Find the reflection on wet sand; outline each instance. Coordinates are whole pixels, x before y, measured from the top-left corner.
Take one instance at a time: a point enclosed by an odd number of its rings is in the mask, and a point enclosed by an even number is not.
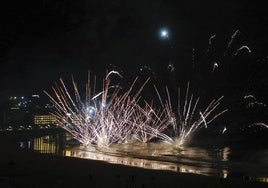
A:
[[[166,143],[152,143],[146,144],[142,143],[128,144],[115,144],[108,148],[86,147],[77,145],[69,135],[55,135],[53,136],[49,136],[37,138],[30,141],[22,142],[18,143],[20,147],[26,148],[37,151],[41,153],[47,153],[71,157],[74,157],[88,159],[102,161],[109,163],[156,170],[166,170],[176,172],[197,174],[211,176],[217,176],[222,178],[226,178],[231,175],[233,176],[234,169],[230,169],[230,156],[233,152],[230,147],[217,148],[213,149],[206,149],[198,147],[181,147],[175,148]],[[242,174],[241,178],[249,180],[264,182],[268,182],[268,177],[259,175],[260,176],[243,176]],[[263,152],[257,156],[262,156]],[[263,161],[262,158],[258,159]]]
[[[31,144],[32,149],[41,153],[59,154],[64,156],[81,158],[102,161],[109,163],[124,165],[142,168],[158,170],[167,170],[176,172],[197,174],[218,176],[226,178],[229,172],[221,166],[217,168],[212,162],[214,161],[223,160],[228,160],[228,155],[229,149],[225,148],[219,152],[216,156],[204,149],[187,147],[174,148],[170,145],[165,143],[154,143],[146,144],[142,143],[138,144],[117,144],[113,145],[109,148],[104,149],[100,149],[93,147],[84,147],[80,146],[68,147],[63,147],[59,142],[60,138],[47,136],[34,139]],[[71,139],[68,135],[63,138],[67,141]]]
[[[96,150],[86,151],[82,148],[77,147],[79,148],[73,148],[64,150],[63,153],[64,156],[83,158],[88,159],[95,160],[104,161],[109,163],[118,164],[141,168],[159,170],[166,170],[183,173],[189,173],[207,175],[216,175],[225,178],[227,177],[228,172],[227,170],[217,169],[210,168],[201,166],[197,167],[184,164],[181,164],[173,162],[167,162],[162,160],[164,159],[158,160],[157,161],[157,157],[149,159],[143,159],[141,155],[133,157],[128,155],[116,154],[114,153],[108,154],[108,152],[103,153]],[[145,158],[148,156],[142,156]]]
[[[35,151],[39,151],[41,153],[56,153],[56,146],[55,142],[51,142],[49,139],[49,137],[40,137],[42,138],[34,139],[34,141],[33,146]]]

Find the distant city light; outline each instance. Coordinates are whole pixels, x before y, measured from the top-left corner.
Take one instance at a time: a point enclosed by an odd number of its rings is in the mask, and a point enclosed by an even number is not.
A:
[[[22,95],[15,95],[7,97],[8,102],[6,106],[4,107],[5,113],[3,113],[3,119],[0,125],[0,131],[11,131],[24,130],[41,129],[45,127],[50,128],[55,128],[57,124],[56,119],[53,115],[49,114],[49,110],[54,108],[53,104],[46,103],[44,106],[43,101],[39,100],[41,96],[35,93],[28,96]],[[25,126],[25,123],[30,124]]]

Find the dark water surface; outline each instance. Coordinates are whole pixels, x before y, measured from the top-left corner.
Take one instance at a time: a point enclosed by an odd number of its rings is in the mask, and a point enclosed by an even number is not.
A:
[[[71,135],[65,134],[57,134],[37,138],[33,138],[18,142],[18,147],[28,149],[35,152],[52,154],[70,157],[84,158],[87,159],[104,161],[108,163],[120,164],[130,166],[150,169],[167,170],[182,173],[189,173],[226,178],[238,178],[253,181],[268,182],[268,148],[259,148],[245,145],[233,146],[192,146],[175,148],[166,143],[153,143],[145,144],[141,143],[131,144],[115,144],[108,148],[88,147],[80,146],[78,142],[72,139]]]

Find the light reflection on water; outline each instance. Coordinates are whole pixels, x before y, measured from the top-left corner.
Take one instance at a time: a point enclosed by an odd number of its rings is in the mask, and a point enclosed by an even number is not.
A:
[[[134,151],[130,151],[131,146],[126,147],[129,149],[123,148],[123,149],[118,145],[114,145],[110,148],[105,150],[99,150],[95,148],[76,147],[72,148],[67,148],[63,151],[63,155],[73,157],[84,158],[94,160],[104,161],[109,163],[118,164],[142,168],[158,170],[166,170],[183,173],[189,173],[207,175],[215,175],[220,176],[224,178],[227,177],[228,171],[224,169],[214,169],[209,167],[209,165],[204,162],[203,163],[200,161],[198,165],[193,165],[195,161],[192,161],[186,157],[181,159],[177,159],[169,154],[168,149],[172,149],[169,145],[165,145],[169,147],[162,150],[157,150],[156,154],[156,148],[149,145],[149,146],[142,144],[134,146]],[[192,155],[191,152],[195,153],[194,149],[189,149],[182,151],[188,155]]]
[[[230,147],[217,148],[211,149],[196,147],[185,147],[175,148],[166,143],[132,144],[115,144],[108,148],[104,148],[100,149],[95,147],[88,147],[80,146],[72,140],[71,136],[67,134],[68,135],[55,135],[36,138],[30,141],[20,142],[19,145],[21,148],[25,148],[39,152],[66,156],[102,161],[109,163],[117,164],[135,167],[158,170],[165,170],[183,173],[189,173],[220,177],[225,178],[239,174],[239,177],[245,179],[254,181],[267,182],[268,184],[268,169],[260,165],[267,165],[268,150],[264,150],[260,153],[256,152],[251,156],[251,161],[256,161],[260,164],[252,168],[256,171],[250,172],[252,165],[253,164],[241,163],[233,162],[233,159],[230,159],[230,155],[234,153]],[[243,167],[242,173],[239,167]],[[266,169],[264,173],[262,169]]]

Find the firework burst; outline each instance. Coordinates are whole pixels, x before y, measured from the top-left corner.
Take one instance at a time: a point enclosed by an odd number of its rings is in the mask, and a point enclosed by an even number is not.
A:
[[[217,99],[213,99],[209,104],[204,110],[199,110],[198,106],[200,97],[194,98],[193,94],[189,94],[189,83],[188,83],[185,95],[185,100],[182,99],[181,94],[180,88],[178,88],[178,101],[177,108],[178,109],[174,110],[172,105],[168,88],[166,87],[167,99],[163,100],[158,91],[156,87],[155,88],[162,106],[164,110],[166,118],[167,124],[171,125],[173,131],[175,135],[171,143],[176,146],[180,146],[184,144],[187,139],[195,132],[203,127],[207,128],[208,125],[219,116],[228,110],[224,110],[218,113],[213,113],[220,104],[221,99],[222,100],[223,96]]]
[[[53,90],[52,94],[45,92],[50,98],[56,109],[54,113],[53,113],[56,117],[58,125],[73,135],[72,136],[84,145],[95,144],[102,147],[106,147],[114,143],[126,143],[134,140],[138,140],[143,142],[147,142],[156,137],[162,139],[168,140],[170,138],[162,133],[166,125],[162,120],[163,113],[154,111],[154,109],[146,102],[145,108],[139,105],[140,98],[140,94],[149,79],[145,81],[145,82],[132,97],[133,87],[137,80],[136,78],[127,91],[122,91],[122,88],[118,85],[111,85],[110,75],[115,74],[121,77],[121,75],[115,71],[110,71],[103,80],[103,88],[101,92],[95,94],[96,82],[96,76],[92,84],[90,81],[90,72],[88,77],[88,81],[86,85],[86,100],[84,103],[80,96],[77,83],[72,78],[72,83],[74,92],[74,96],[73,98],[62,79],[60,79],[60,83],[55,85],[52,89]]]
[[[48,95],[55,107],[55,112],[53,112],[57,120],[57,124],[71,134],[76,139],[84,145],[96,145],[100,147],[108,147],[114,143],[129,143],[134,141],[138,141],[146,143],[155,138],[176,145],[182,145],[185,141],[192,133],[205,126],[205,127],[217,117],[226,111],[223,111],[211,117],[212,112],[217,108],[221,101],[222,97],[211,102],[204,111],[200,111],[197,116],[198,97],[194,102],[193,95],[189,96],[189,83],[188,85],[183,106],[181,106],[180,90],[179,93],[178,108],[177,113],[174,113],[168,89],[166,89],[167,95],[167,99],[163,101],[157,89],[155,88],[161,103],[162,108],[156,110],[153,107],[153,102],[149,103],[144,100],[144,106],[140,106],[141,94],[142,90],[149,80],[148,78],[140,87],[137,92],[133,92],[133,88],[137,80],[135,79],[129,89],[125,91],[118,85],[111,85],[111,81],[110,76],[113,74],[122,77],[117,71],[109,71],[103,81],[103,86],[101,92],[96,93],[96,76],[91,84],[89,72],[88,81],[86,85],[86,93],[85,102],[81,99],[78,88],[78,84],[72,79],[74,95],[70,93],[62,79],[52,89],[52,94],[45,92]],[[174,138],[164,133],[171,124],[175,134]]]

